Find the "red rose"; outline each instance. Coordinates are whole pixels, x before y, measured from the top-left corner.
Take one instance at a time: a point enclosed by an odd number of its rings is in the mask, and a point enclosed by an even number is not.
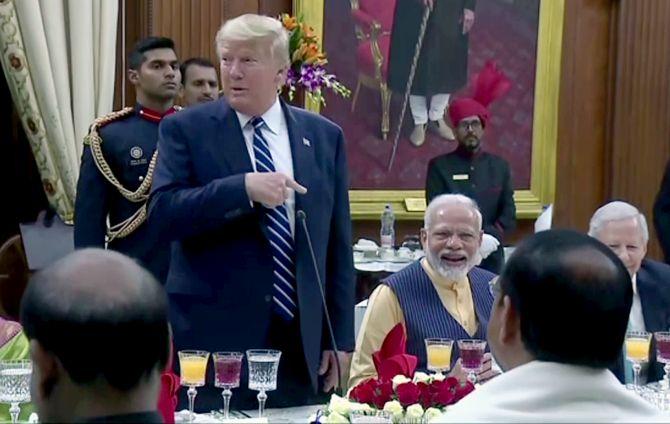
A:
[[[425,410],[433,405],[433,397],[431,389],[431,385],[422,382],[416,383],[416,385],[420,393],[419,398],[419,402]]]
[[[419,400],[421,392],[419,388],[415,384],[411,382],[400,384],[396,387],[396,393],[398,397],[399,402],[405,407],[417,403]]]
[[[470,382],[468,381],[463,384],[456,387],[455,394],[456,397],[455,402],[459,401],[460,400],[470,393],[475,389],[474,385]]]
[[[456,399],[456,396],[453,390],[446,384],[442,386],[440,391],[435,395],[434,399],[436,403],[442,406],[446,406],[455,403]]]
[[[443,381],[445,382],[445,383],[448,387],[453,388],[457,387],[460,383],[458,379],[454,377],[449,377]]]
[[[377,380],[372,402],[378,409],[382,409],[385,403],[392,400],[393,392],[393,386],[391,381],[381,381]]]
[[[350,394],[350,398],[359,403],[372,403],[374,395],[376,384],[377,384],[375,379],[369,379],[360,383],[352,390]]]

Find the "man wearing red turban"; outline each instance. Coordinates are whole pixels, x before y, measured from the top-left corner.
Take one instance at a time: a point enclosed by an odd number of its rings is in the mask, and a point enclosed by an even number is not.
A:
[[[474,95],[470,98],[462,98],[454,100],[447,111],[459,145],[455,151],[434,158],[429,162],[426,183],[426,198],[428,203],[438,195],[448,193],[458,193],[463,194],[475,200],[479,206],[483,217],[483,231],[494,238],[487,238],[492,252],[481,264],[482,268],[498,273],[504,262],[502,244],[504,233],[515,227],[515,208],[510,168],[506,160],[498,156],[482,150],[482,138],[489,122],[489,104],[509,90],[511,83],[496,67],[495,63],[489,62],[481,73],[475,77]]]

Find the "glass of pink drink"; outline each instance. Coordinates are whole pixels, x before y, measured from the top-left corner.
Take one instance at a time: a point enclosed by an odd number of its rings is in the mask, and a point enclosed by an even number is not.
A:
[[[224,403],[224,415],[225,419],[229,419],[229,409],[232,393],[231,389],[239,387],[241,369],[243,354],[239,352],[217,352],[213,354],[215,373],[215,387],[222,388],[222,395]]]
[[[670,332],[655,332],[654,335],[656,343],[656,358],[658,362],[665,364],[664,368],[665,374],[664,379],[662,385],[666,393],[670,392]]]
[[[468,374],[467,379],[473,384],[475,384],[477,379],[477,372],[479,372],[483,363],[483,358],[486,347],[486,341],[477,339],[466,339],[462,340],[458,340],[458,345],[460,353],[461,362],[461,366]]]

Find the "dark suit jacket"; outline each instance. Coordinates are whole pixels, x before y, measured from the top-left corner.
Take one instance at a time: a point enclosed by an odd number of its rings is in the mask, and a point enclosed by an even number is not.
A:
[[[653,213],[653,218],[655,227],[660,244],[664,253],[664,258],[665,262],[670,264],[670,160],[667,164],[661,185],[654,204]]]
[[[637,288],[640,298],[646,331],[652,333],[659,331],[668,331],[670,327],[670,266],[660,262],[644,259],[636,277]],[[658,381],[664,377],[663,364],[656,362],[655,340],[652,338],[649,369],[648,374],[648,382]],[[623,355],[612,370],[617,376],[623,382]]]
[[[159,130],[159,155],[149,204],[149,221],[160,223],[174,242],[166,288],[171,300],[171,319],[178,348],[184,348],[186,341],[201,349],[238,350],[263,347],[272,315],[272,258],[261,206],[251,204],[245,189],[244,174],[253,170],[237,115],[223,99],[192,107],[163,120]],[[339,127],[319,115],[282,104],[290,139],[295,179],[309,190],[305,195],[296,195],[296,211],[305,211],[320,274],[326,287],[326,296],[338,346],[342,350],[353,350],[354,280],[347,170],[343,133]],[[331,347],[324,326],[320,295],[305,234],[300,223],[296,218],[295,233],[296,270],[300,328],[308,370],[314,386],[322,349]],[[217,315],[201,316],[194,322],[201,304]],[[172,299],[186,298],[194,300],[174,308]]]

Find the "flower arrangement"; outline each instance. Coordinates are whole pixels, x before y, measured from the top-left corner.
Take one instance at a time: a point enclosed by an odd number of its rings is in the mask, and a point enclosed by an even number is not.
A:
[[[345,98],[349,97],[351,92],[346,86],[339,82],[334,74],[328,74],[324,66],[328,63],[326,54],[322,51],[319,38],[314,33],[313,28],[307,25],[301,16],[297,17],[282,13],[278,18],[289,33],[289,51],[291,64],[289,69],[285,86],[288,91],[288,98],[293,101],[297,87],[302,87],[305,91],[306,96],[313,101],[325,106],[325,101],[322,91],[324,87]]]
[[[418,359],[414,356],[405,354],[406,336],[402,325],[398,324],[387,335],[380,350],[374,353],[373,358],[378,377],[365,380],[350,390],[347,398],[342,398],[336,395],[332,396],[326,411],[319,421],[323,423],[349,423],[352,413],[372,415],[381,410],[391,417],[393,422],[414,423],[427,422],[444,413],[448,406],[456,403],[475,389],[473,384],[469,382],[462,383],[452,377],[447,378],[441,374],[430,375],[420,372],[414,373]]]

